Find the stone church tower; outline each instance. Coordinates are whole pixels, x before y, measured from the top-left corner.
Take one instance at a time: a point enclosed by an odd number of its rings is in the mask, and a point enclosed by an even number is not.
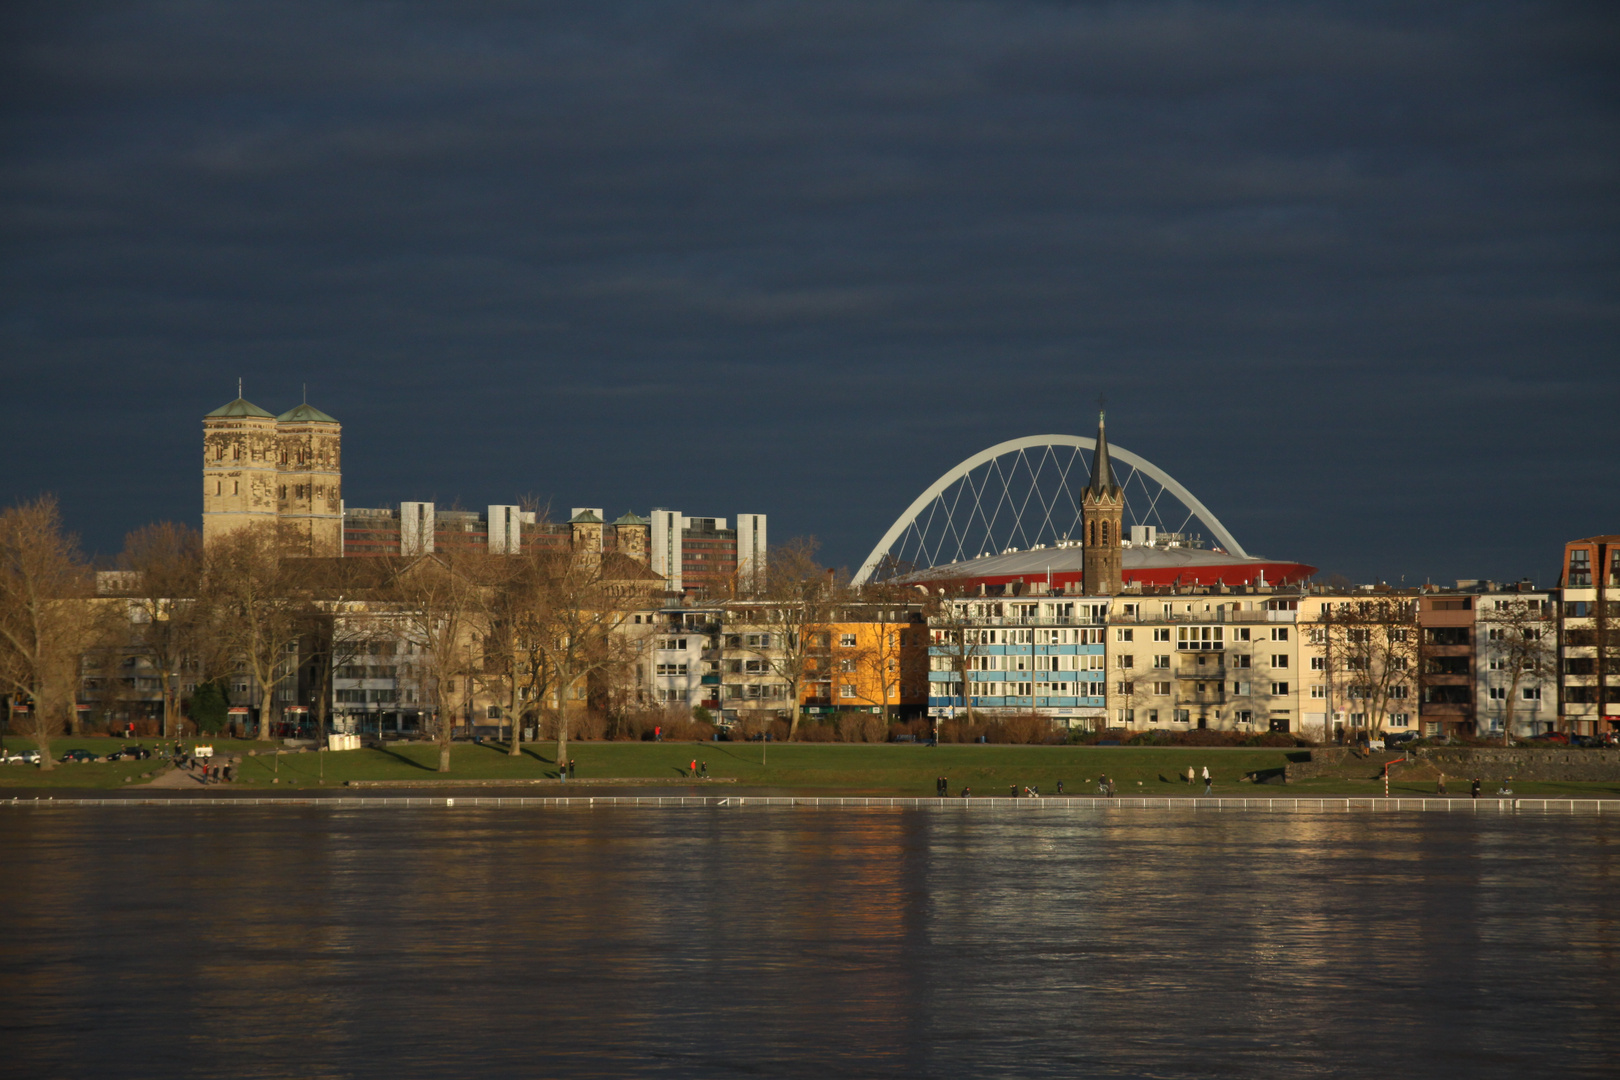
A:
[[[1111,596],[1122,590],[1122,540],[1123,496],[1111,470],[1103,416],[1099,413],[1099,422],[1090,483],[1082,495],[1083,562],[1084,592],[1091,596]]]
[[[279,447],[276,417],[240,397],[204,416],[204,476],[203,533],[205,548],[227,533],[251,524],[274,524],[277,519],[277,466]]]
[[[277,417],[242,398],[238,398],[204,416],[204,486],[203,535],[205,547],[236,528],[257,524],[279,525],[294,554],[309,556],[336,556],[342,554],[341,427],[338,421],[305,403]]]
[[[342,555],[341,448],[341,426],[335,419],[304,402],[276,418],[279,446],[277,504],[278,518],[298,555],[331,557]]]

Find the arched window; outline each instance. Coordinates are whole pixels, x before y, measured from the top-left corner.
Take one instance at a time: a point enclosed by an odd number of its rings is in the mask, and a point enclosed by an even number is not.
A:
[[[1096,546],[1097,542],[1097,524],[1094,520],[1091,524],[1090,533],[1090,538],[1089,542],[1092,546]]]
[[[1110,543],[1109,534],[1109,524],[1105,520],[1102,524],[1102,542],[1104,546],[1108,545]]]

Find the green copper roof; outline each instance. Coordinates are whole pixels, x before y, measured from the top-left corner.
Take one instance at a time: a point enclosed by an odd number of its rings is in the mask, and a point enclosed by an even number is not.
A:
[[[649,522],[632,511],[628,511],[612,524],[616,526],[623,525],[648,525]]]
[[[569,524],[602,524],[601,520],[591,510],[585,510],[578,515],[570,519]]]
[[[304,422],[339,423],[334,418],[307,403],[303,403],[276,418],[280,422]]]
[[[273,415],[240,397],[233,401],[206,414],[206,418],[225,418],[254,417],[274,419]]]

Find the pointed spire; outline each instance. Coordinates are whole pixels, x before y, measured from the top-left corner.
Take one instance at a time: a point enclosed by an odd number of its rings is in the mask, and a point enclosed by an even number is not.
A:
[[[1091,479],[1089,490],[1095,495],[1103,495],[1118,487],[1112,472],[1105,432],[1105,413],[1099,410],[1099,420]]]

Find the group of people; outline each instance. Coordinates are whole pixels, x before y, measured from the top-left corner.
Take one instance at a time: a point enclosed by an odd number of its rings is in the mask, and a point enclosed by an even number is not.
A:
[[[577,763],[577,759],[568,759],[561,762],[559,769],[559,778],[564,781],[574,776],[576,772]]]
[[[708,777],[706,761],[700,761],[694,758],[689,765],[688,774],[691,778],[702,778],[706,779]]]

